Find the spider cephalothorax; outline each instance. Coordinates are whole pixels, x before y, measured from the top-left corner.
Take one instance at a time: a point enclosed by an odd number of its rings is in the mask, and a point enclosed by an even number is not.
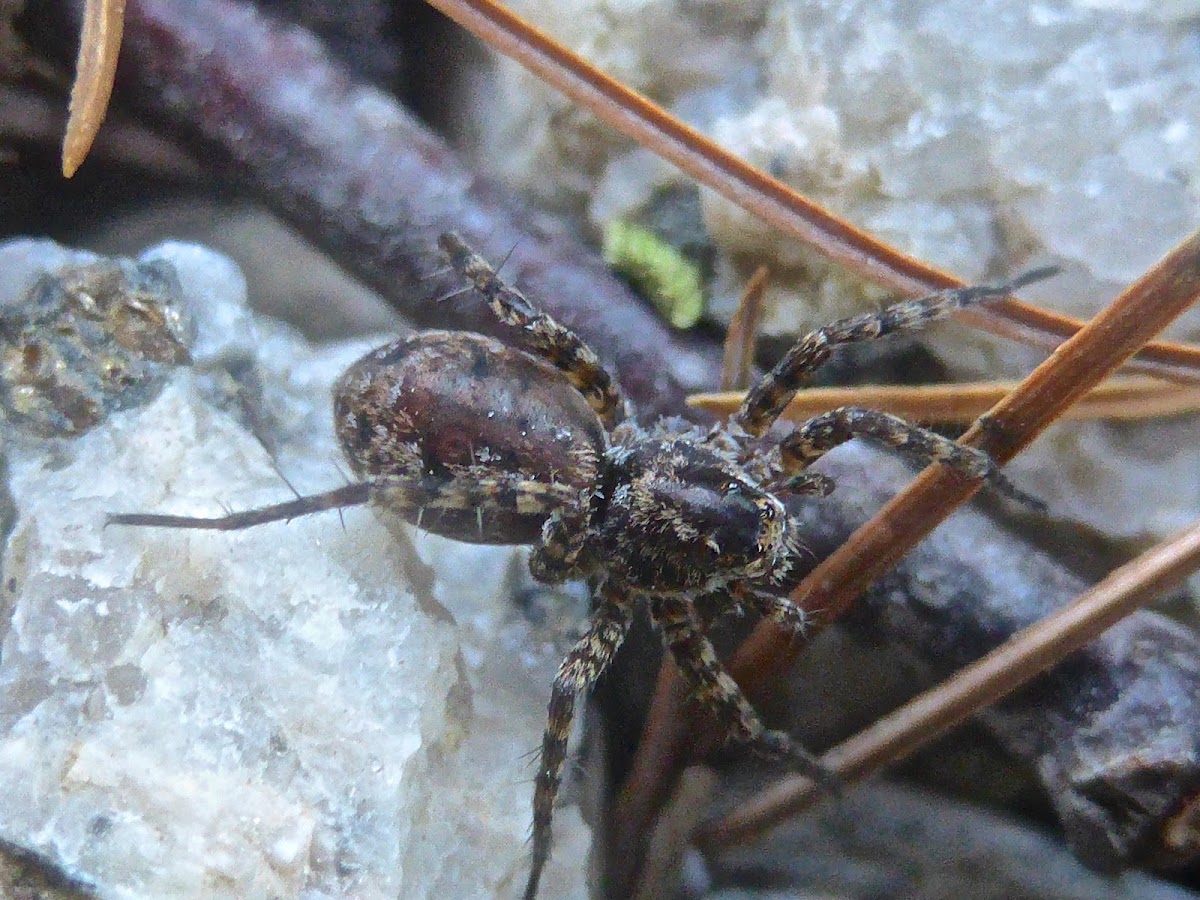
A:
[[[692,429],[650,436],[635,426],[623,428],[604,462],[604,502],[590,528],[595,532],[594,566],[638,592],[657,594],[715,590],[737,580],[764,578],[790,569],[792,535],[783,503],[747,475],[732,457],[698,439]]]
[[[340,378],[334,390],[334,427],[359,482],[323,494],[210,520],[142,513],[112,515],[110,523],[231,530],[368,501],[398,513],[417,526],[468,543],[532,544],[531,572],[545,583],[586,577],[595,588],[590,626],[561,665],[553,687],[535,789],[531,871],[524,896],[532,899],[550,850],[550,825],[577,695],[591,688],[609,665],[629,627],[634,603],[644,602],[697,699],[712,711],[730,738],[822,776],[814,760],[783,733],[767,730],[717,657],[693,602],[698,596],[723,596],[731,610],[747,606],[797,632],[804,627],[804,614],[781,590],[800,550],[800,538],[781,498],[790,493],[826,493],[833,484],[806,469],[827,451],[856,436],[871,438],[918,457],[939,460],[970,476],[1005,484],[988,456],[878,411],[844,406],[803,423],[763,455],[758,443],[809,373],[823,363],[837,344],[873,339],[916,326],[969,304],[1003,295],[1050,272],[1041,269],[1002,285],[943,292],[822,328],[804,337],[750,392],[732,420],[705,431],[678,420],[662,420],[647,427],[626,420],[626,403],[594,352],[572,332],[536,309],[452,232],[439,240],[453,267],[470,281],[511,335],[509,344],[471,333],[428,331],[394,342],[365,355]]]

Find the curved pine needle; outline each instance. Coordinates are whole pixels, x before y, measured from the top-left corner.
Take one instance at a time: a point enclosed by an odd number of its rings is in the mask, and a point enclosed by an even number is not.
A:
[[[977,711],[1009,695],[1131,613],[1177,585],[1200,568],[1200,522],[1122,566],[1066,606],[1023,631],[938,686],[922,694],[823,755],[822,763],[846,782],[858,781],[904,758],[938,738]],[[697,839],[703,850],[712,851],[748,841],[811,806],[823,793],[809,779],[791,775],[739,805],[733,812],[702,828]]]
[[[619,83],[493,0],[426,0],[500,53],[505,54],[610,125],[763,221],[795,237],[810,248],[864,278],[905,296],[918,296],[946,288],[961,287],[965,283],[878,240],[792,190],[789,186],[737,158],[636,92]],[[979,309],[956,312],[961,322],[999,335],[1049,349],[1078,331],[1082,323],[1009,298]],[[1163,343],[1148,344],[1128,368],[1157,377],[1194,383],[1200,380],[1200,347]]]
[[[723,391],[744,390],[750,383],[753,366],[755,344],[759,333],[763,309],[763,301],[769,278],[769,269],[761,264],[756,269],[743,291],[738,307],[730,321],[726,333],[721,374],[719,383]],[[688,398],[689,405],[700,406]]]
[[[62,169],[64,177],[71,178],[86,157],[104,120],[112,91],[124,24],[125,0],[86,0],[75,79],[71,91],[68,120],[63,140]]]
[[[840,406],[861,406],[888,412],[914,422],[969,425],[999,402],[1018,386],[1015,380],[923,385],[869,385],[807,388],[800,392],[782,414],[782,418],[799,423]],[[1200,387],[1170,384],[1154,379],[1116,377],[1098,386],[1063,413],[1061,420],[1136,420],[1200,412]],[[739,390],[691,395],[687,405],[719,415],[729,415],[739,408],[745,394]]]

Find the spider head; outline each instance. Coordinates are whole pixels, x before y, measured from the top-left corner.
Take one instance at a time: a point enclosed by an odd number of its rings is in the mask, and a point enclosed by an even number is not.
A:
[[[613,454],[608,507],[600,524],[601,548],[606,567],[629,586],[652,594],[714,589],[733,581],[766,577],[787,565],[790,544],[787,514],[782,503],[751,480],[735,461],[720,452],[687,440],[648,441]]]

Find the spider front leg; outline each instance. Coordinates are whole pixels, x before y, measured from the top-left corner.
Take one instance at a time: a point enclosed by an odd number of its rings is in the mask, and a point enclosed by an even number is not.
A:
[[[784,760],[809,777],[832,789],[836,789],[836,781],[817,759],[792,740],[784,731],[767,730],[737,684],[724,668],[701,625],[690,600],[685,595],[663,595],[652,598],[652,613],[677,666],[694,687],[696,700],[714,713],[729,740],[747,744],[751,749],[768,757]]]
[[[869,438],[899,451],[908,457],[924,461],[938,461],[971,478],[986,480],[1007,495],[1026,501],[1033,499],[1026,497],[1006,479],[990,456],[979,449],[961,445],[937,433],[915,426],[896,416],[876,410],[854,407],[841,407],[810,419],[785,438],[780,445],[781,460],[786,477],[778,487],[787,489],[793,481],[807,481],[809,475],[804,470],[831,449],[856,437]]]
[[[744,607],[757,610],[762,617],[768,619],[797,639],[804,637],[811,620],[804,609],[788,598],[754,590],[739,584],[731,588],[731,596]]]
[[[531,870],[524,894],[525,900],[532,900],[536,895],[541,875],[550,853],[553,807],[561,783],[569,737],[577,696],[592,688],[611,662],[627,632],[631,617],[631,609],[628,594],[605,584],[588,630],[563,660],[555,679],[548,709],[548,721],[543,740],[540,765],[535,783]]]
[[[455,232],[445,232],[439,238],[439,245],[456,271],[469,280],[486,301],[499,322],[512,328],[513,342],[522,349],[544,359],[565,374],[573,387],[583,395],[606,428],[611,429],[625,417],[625,402],[617,385],[596,354],[579,336],[547,314],[536,309],[523,294],[503,281],[489,263],[479,255]]]
[[[791,401],[805,376],[819,368],[838,345],[874,340],[896,333],[913,330],[963,308],[1007,296],[1022,287],[1049,277],[1059,271],[1055,266],[1030,271],[1005,282],[991,285],[941,291],[920,299],[900,302],[880,311],[842,320],[814,331],[799,340],[776,366],[749,391],[733,421],[753,437],[761,437]]]

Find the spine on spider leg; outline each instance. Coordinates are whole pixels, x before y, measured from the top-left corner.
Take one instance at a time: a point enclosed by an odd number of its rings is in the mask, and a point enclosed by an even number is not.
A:
[[[213,518],[194,517],[149,513],[120,513],[107,515],[106,525],[222,530],[238,530],[277,521],[290,520],[299,516],[368,503],[374,486],[369,482],[357,482],[325,493],[303,497],[284,503]]]
[[[438,236],[438,245],[448,258],[451,268],[465,277],[493,306],[495,314],[505,324],[526,328],[539,314],[520,291],[504,283],[496,270],[481,256],[473,250],[457,232],[449,231]]]
[[[868,341],[915,329],[967,307],[1007,296],[1024,286],[1050,277],[1060,270],[1052,266],[1032,270],[997,284],[945,290],[914,300],[899,302],[882,310],[834,322],[803,337],[783,358],[747,395],[733,421],[752,436],[759,437],[771,426],[794,396],[803,377],[819,368],[829,357],[835,347],[844,344]]]

